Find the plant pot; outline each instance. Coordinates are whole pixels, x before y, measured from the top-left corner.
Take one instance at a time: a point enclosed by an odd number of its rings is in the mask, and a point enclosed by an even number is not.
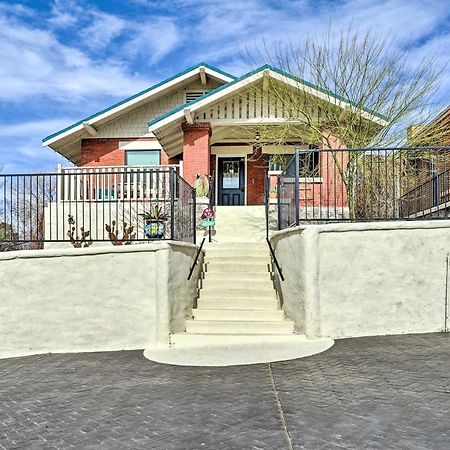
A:
[[[165,225],[164,222],[160,221],[148,221],[144,227],[144,232],[145,236],[149,239],[162,239],[164,236]]]
[[[273,192],[270,192],[269,194],[269,198],[274,199],[278,198],[277,197],[277,193]]]

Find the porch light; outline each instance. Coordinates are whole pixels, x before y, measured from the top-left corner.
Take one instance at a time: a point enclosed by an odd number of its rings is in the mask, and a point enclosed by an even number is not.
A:
[[[260,134],[258,129],[255,134],[255,139],[258,143],[260,140]]]

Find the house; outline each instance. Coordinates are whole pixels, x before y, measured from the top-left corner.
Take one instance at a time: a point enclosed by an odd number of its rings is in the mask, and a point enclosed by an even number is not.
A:
[[[286,120],[284,108],[277,99],[259,93],[255,87],[267,78],[333,103],[339,108],[348,108],[348,103],[332,93],[322,91],[313,85],[267,65],[237,77],[204,63],[200,63],[164,81],[44,138],[43,143],[62,155],[80,169],[65,168],[72,174],[81,169],[85,173],[94,173],[101,168],[122,168],[157,166],[173,166],[190,185],[194,185],[197,175],[215,175],[216,205],[262,205],[264,201],[264,179],[272,175],[272,188],[283,157],[288,161],[298,146],[303,149],[302,157],[313,175],[303,177],[301,199],[304,205],[346,206],[342,182],[331,159],[319,156],[315,149],[323,146],[323,142],[306,142],[301,135],[291,136],[279,145],[258,142],[258,126],[278,126]],[[126,188],[118,189],[109,178],[109,190],[103,189],[101,194],[117,198]],[[362,115],[380,126],[384,125],[384,119],[363,110]],[[97,182],[95,192],[101,198]],[[335,139],[337,148],[341,145],[339,139]],[[79,182],[80,187],[87,184]]]

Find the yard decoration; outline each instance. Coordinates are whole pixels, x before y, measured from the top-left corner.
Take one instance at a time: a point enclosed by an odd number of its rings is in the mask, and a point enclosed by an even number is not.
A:
[[[149,239],[162,239],[164,235],[165,227],[165,223],[168,219],[167,214],[164,212],[162,207],[156,204],[151,211],[146,213],[142,214],[145,222],[144,231],[145,236]]]
[[[123,245],[130,245],[133,238],[132,234],[134,227],[129,225],[125,222],[123,222],[123,235],[121,239],[118,237],[119,231],[117,226],[116,228],[116,222],[114,219],[112,222],[112,226],[105,224],[105,228],[108,233],[109,238],[112,243],[112,245],[116,246]]]
[[[84,227],[81,227],[80,230],[81,234],[79,236],[77,231],[76,233],[75,221],[72,215],[68,215],[68,221],[69,225],[72,225],[68,231],[67,234],[73,247],[76,248],[88,247],[92,244],[92,240],[88,239],[90,235],[90,231],[84,231]]]
[[[195,186],[196,196],[199,197],[207,197],[209,192],[209,177],[206,175],[200,176],[202,175],[198,174],[196,175]]]
[[[214,226],[215,224],[215,215],[213,209],[209,207],[206,207],[202,213],[201,217],[203,220],[202,226],[205,228],[209,228]]]

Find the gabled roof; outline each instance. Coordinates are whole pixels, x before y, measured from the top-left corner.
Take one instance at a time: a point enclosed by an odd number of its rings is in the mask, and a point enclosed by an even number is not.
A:
[[[184,111],[187,107],[192,113],[212,103],[225,96],[237,91],[250,83],[255,81],[263,76],[266,71],[273,78],[291,85],[295,87],[301,86],[312,94],[327,100],[334,99],[336,104],[341,107],[356,106],[355,104],[336,94],[318,87],[313,84],[292,75],[270,65],[264,65],[211,91],[199,97],[195,100],[175,108],[149,122],[149,131],[155,131],[167,125],[176,120],[184,117]],[[385,116],[365,108],[362,111],[364,117],[381,125],[387,125],[388,118]]]
[[[236,77],[221,70],[202,62],[142,91],[127,98],[111,106],[85,118],[65,128],[42,139],[43,145],[50,145],[59,140],[67,137],[75,133],[83,130],[86,122],[90,125],[95,125],[96,122],[105,120],[145,100],[146,101],[151,97],[191,77],[196,74],[199,74],[202,67],[206,74],[227,83],[236,79]]]

